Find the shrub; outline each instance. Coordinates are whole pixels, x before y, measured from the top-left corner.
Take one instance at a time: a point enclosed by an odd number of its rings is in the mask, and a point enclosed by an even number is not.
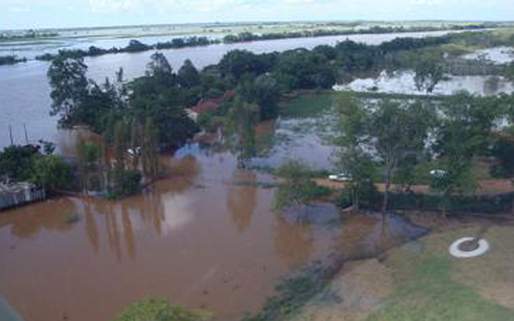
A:
[[[209,319],[208,315],[204,313],[190,311],[182,307],[172,305],[164,299],[145,299],[132,304],[123,312],[120,315],[115,321],[200,321]]]
[[[141,182],[142,176],[140,172],[134,170],[116,169],[110,173],[111,177],[111,189],[109,192],[109,197],[114,199],[129,196],[135,194],[140,191],[141,187]]]
[[[277,175],[284,178],[285,182],[281,184],[275,194],[274,205],[274,209],[280,209],[295,205],[306,204],[313,200],[326,196],[330,194],[330,189],[325,187],[319,186],[313,181],[310,179],[315,175],[308,166],[296,161],[290,161],[279,168],[275,173]]]

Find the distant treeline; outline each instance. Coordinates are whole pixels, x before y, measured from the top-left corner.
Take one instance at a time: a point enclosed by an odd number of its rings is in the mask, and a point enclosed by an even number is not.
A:
[[[22,34],[20,34],[0,33],[0,41],[19,40],[26,40],[40,38],[46,38],[55,37],[59,36],[59,34],[55,32],[40,32],[32,30],[29,30]]]
[[[316,30],[292,32],[272,33],[263,34],[261,35],[248,32],[244,32],[237,35],[228,35],[223,38],[223,43],[233,43],[253,41],[282,39],[293,38],[315,37],[332,36],[345,35],[368,34],[401,33],[410,32],[423,32],[447,30],[469,30],[484,29],[492,26],[484,24],[475,24],[473,25],[453,25],[442,28],[443,27],[412,27],[406,28],[402,26],[400,27],[388,27],[374,26],[368,29],[350,30]]]
[[[471,30],[489,28],[494,26],[483,24],[477,24],[473,25],[454,25],[442,28],[432,27],[413,27],[409,28],[399,27],[382,27],[376,26],[368,29],[339,31],[335,30],[323,30],[292,32],[273,33],[263,34],[262,35],[245,32],[235,35],[227,35],[222,40],[218,39],[210,39],[206,37],[198,37],[176,38],[166,42],[159,42],[152,45],[148,45],[136,40],[131,40],[126,47],[105,49],[92,46],[86,50],[79,49],[71,50],[61,50],[56,54],[47,54],[36,56],[36,60],[49,61],[54,59],[58,56],[62,56],[72,58],[93,57],[108,54],[141,52],[150,50],[175,49],[190,47],[206,46],[214,44],[226,43],[226,44],[247,42],[293,38],[316,37],[345,35],[364,34],[372,34],[395,33],[418,32],[438,31],[447,30]]]
[[[62,56],[72,58],[93,57],[107,54],[128,53],[133,53],[159,49],[157,50],[166,49],[176,49],[190,47],[205,46],[222,42],[219,40],[211,40],[206,37],[195,37],[177,38],[167,42],[162,42],[152,45],[148,45],[136,40],[130,40],[129,44],[125,47],[120,48],[114,47],[109,49],[105,49],[94,46],[89,47],[87,50],[78,49],[70,50],[59,50],[58,54],[47,54],[36,56],[36,60],[50,61],[54,59],[58,56]]]
[[[22,62],[26,62],[28,60],[25,58],[18,58],[17,56],[13,55],[8,55],[6,56],[0,56],[0,65],[10,65]]]

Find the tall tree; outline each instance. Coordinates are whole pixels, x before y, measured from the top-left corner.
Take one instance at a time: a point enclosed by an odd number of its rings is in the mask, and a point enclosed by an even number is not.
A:
[[[51,87],[51,91],[50,95],[52,99],[51,115],[60,115],[60,124],[64,127],[71,127],[74,123],[76,114],[80,109],[85,100],[88,93],[88,81],[86,77],[87,67],[84,63],[82,58],[66,58],[62,56],[57,56],[52,62],[47,73]]]
[[[238,157],[238,165],[243,168],[247,166],[248,161],[256,155],[255,127],[258,120],[258,106],[254,104],[248,103],[240,97],[236,97],[229,114],[229,129],[234,135],[234,139],[232,142],[232,147],[235,147]]]
[[[179,70],[178,73],[178,81],[181,86],[185,88],[191,88],[200,85],[200,74],[191,61],[191,60],[187,59]]]
[[[351,194],[351,199],[354,210],[359,210],[361,199],[365,197],[364,193],[372,182],[372,178],[377,170],[377,166],[373,161],[369,154],[365,149],[366,145],[366,132],[368,117],[368,113],[360,107],[360,103],[350,92],[342,92],[336,97],[334,105],[338,118],[336,127],[337,131],[335,139],[335,144],[339,147],[336,153],[336,166],[352,179],[345,184]]]
[[[151,61],[147,64],[147,68],[146,72],[147,76],[167,77],[172,74],[173,70],[167,59],[163,53],[159,52],[155,52],[150,56]]]
[[[142,143],[141,150],[142,154],[143,172],[147,177],[153,178],[159,176],[159,136],[158,129],[151,118],[147,118],[144,125]]]
[[[430,107],[417,102],[411,102],[403,103],[386,100],[380,102],[375,106],[367,106],[349,97],[341,96],[336,104],[341,118],[340,135],[339,140],[342,147],[342,157],[351,156],[342,160],[341,164],[357,175],[358,180],[357,184],[364,183],[369,178],[372,162],[381,169],[385,186],[384,197],[382,207],[383,212],[387,211],[391,184],[400,167],[405,164],[404,159],[412,157],[420,157],[425,150],[426,144],[434,113]]]
[[[437,84],[443,79],[444,75],[444,70],[443,66],[436,58],[432,57],[425,57],[420,58],[417,63],[415,67],[415,84],[418,90],[424,90],[428,93],[432,93]]]

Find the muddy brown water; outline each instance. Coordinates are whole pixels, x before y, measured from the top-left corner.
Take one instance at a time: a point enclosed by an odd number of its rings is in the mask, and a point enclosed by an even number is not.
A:
[[[304,219],[299,221],[271,210],[274,189],[257,187],[257,182],[269,182],[273,180],[269,175],[238,170],[235,159],[230,153],[196,149],[190,149],[175,158],[168,157],[165,162],[172,174],[170,178],[158,182],[142,194],[116,202],[101,199],[64,197],[0,213],[0,292],[27,321],[107,321],[111,320],[130,303],[146,297],[164,297],[177,304],[212,311],[217,320],[239,320],[248,312],[256,312],[274,291],[274,287],[281,277],[314,261],[323,261],[334,255],[349,258],[374,255],[385,248],[400,244],[415,235],[405,221],[382,222],[380,216],[339,216],[338,210],[331,204],[318,204],[310,211],[299,212]],[[330,219],[304,220],[319,212]],[[79,222],[69,223],[69,216],[74,213],[80,216]]]

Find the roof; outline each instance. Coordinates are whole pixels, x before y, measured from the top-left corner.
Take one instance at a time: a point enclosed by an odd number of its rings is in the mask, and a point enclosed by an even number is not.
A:
[[[237,94],[234,90],[229,90],[231,91],[226,91],[223,95],[215,98],[207,99],[202,99],[198,104],[191,108],[192,111],[199,114],[204,113],[209,111],[213,111],[219,108],[219,107],[223,102],[232,98]]]

